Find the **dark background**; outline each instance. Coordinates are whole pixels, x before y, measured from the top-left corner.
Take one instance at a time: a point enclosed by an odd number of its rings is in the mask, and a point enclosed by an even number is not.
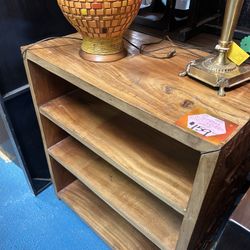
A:
[[[245,28],[250,28],[250,0],[245,0],[243,6],[240,19],[239,20],[238,26]]]
[[[2,95],[27,83],[20,53],[20,46],[28,44],[49,36],[59,36],[74,32],[74,30],[65,19],[58,8],[56,0],[0,0],[0,66],[0,91]]]
[[[10,155],[14,151],[18,152],[18,157],[12,156],[13,159],[20,158],[19,166],[23,167],[27,178],[34,192],[37,193],[43,189],[49,182],[50,177],[42,144],[41,137],[27,81],[20,51],[20,47],[51,36],[60,36],[75,32],[75,31],[66,20],[63,16],[55,0],[0,0],[0,92],[1,104],[2,108],[1,115],[7,124],[9,133],[9,138],[15,141],[13,147],[17,150],[11,150]],[[3,128],[0,133],[4,133]]]

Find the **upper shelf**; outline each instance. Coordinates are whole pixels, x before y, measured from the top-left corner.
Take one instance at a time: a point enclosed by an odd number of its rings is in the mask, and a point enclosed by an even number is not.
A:
[[[86,93],[80,90],[76,90],[67,95],[57,98],[40,107],[40,112],[77,139],[128,176],[162,200],[182,214],[184,215],[191,192],[194,178],[200,155],[195,151],[149,127],[104,103],[96,98],[91,97]],[[180,151],[183,157],[178,156]]]
[[[219,149],[228,141],[249,121],[250,115],[250,108],[249,104],[250,94],[250,84],[245,84],[234,90],[227,93],[226,97],[218,97],[215,90],[207,87],[188,77],[181,78],[177,75],[185,68],[185,65],[195,56],[187,55],[187,51],[177,50],[177,56],[168,60],[159,60],[140,55],[129,56],[119,61],[111,63],[94,63],[83,60],[79,56],[80,41],[68,38],[61,39],[59,38],[35,45],[27,51],[26,58],[45,68],[49,71],[65,79],[73,84],[149,125],[177,140],[201,152],[207,152]],[[220,118],[229,120],[239,125],[235,132],[228,137],[225,141],[217,145],[204,140],[197,135],[179,127],[175,124],[178,119],[195,108],[205,108]],[[130,31],[126,35],[131,41],[139,45],[145,42],[154,41],[157,39],[137,32]],[[157,46],[163,47],[167,45],[167,41]],[[161,52],[169,52],[169,48]],[[130,46],[129,51],[132,51]]]

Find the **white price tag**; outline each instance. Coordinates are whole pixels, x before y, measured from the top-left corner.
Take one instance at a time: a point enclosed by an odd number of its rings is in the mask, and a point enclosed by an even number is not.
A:
[[[195,115],[189,115],[188,118],[188,128],[206,137],[221,135],[226,134],[226,126],[224,121],[207,114],[199,114]]]

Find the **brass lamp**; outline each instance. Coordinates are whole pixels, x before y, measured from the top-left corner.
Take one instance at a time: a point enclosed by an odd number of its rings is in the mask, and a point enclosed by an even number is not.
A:
[[[227,0],[222,30],[221,36],[218,44],[215,48],[218,52],[218,54],[201,58],[190,62],[187,66],[185,71],[179,74],[182,76],[188,75],[214,87],[218,87],[219,89],[218,93],[221,97],[225,95],[225,88],[230,88],[237,85],[250,79],[250,66],[238,66],[227,58],[227,53],[232,43],[233,34],[237,24],[244,0]]]

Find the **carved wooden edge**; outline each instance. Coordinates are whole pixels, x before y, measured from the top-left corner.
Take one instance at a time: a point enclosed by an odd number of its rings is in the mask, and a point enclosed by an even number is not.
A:
[[[239,132],[239,133],[222,148],[213,174],[200,211],[188,248],[189,249],[210,249],[212,241],[212,237],[215,233],[221,224],[229,215],[228,210],[234,203],[237,197],[242,191],[243,186],[246,184],[246,177],[250,169],[250,120]]]

